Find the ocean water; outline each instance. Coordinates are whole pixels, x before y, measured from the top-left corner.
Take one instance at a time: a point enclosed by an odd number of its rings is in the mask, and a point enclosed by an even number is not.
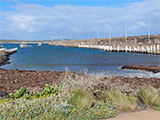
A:
[[[145,54],[116,52],[106,52],[102,50],[91,49],[83,48],[65,47],[57,46],[52,46],[45,44],[44,44],[40,47],[37,46],[37,44],[32,44],[32,47],[25,48],[21,48],[20,49],[19,44],[3,44],[4,47],[8,48],[8,49],[17,47],[18,48],[18,52],[17,52],[10,57],[10,60],[11,64],[9,64],[1,66],[1,68],[10,69],[30,70],[43,71],[47,70],[54,71],[64,71],[68,69],[73,72],[81,72],[86,71],[89,73],[100,73],[102,72],[108,74],[112,74],[128,76],[132,76],[151,77],[160,77],[160,74],[155,74],[147,72],[131,70],[120,70],[120,68],[124,65],[138,64],[145,65],[160,65],[160,55],[153,55]]]

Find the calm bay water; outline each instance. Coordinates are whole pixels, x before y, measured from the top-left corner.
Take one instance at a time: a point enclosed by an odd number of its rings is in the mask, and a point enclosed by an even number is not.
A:
[[[37,44],[32,44],[32,47],[25,48],[21,48],[20,49],[19,44],[3,44],[4,47],[9,48],[13,48],[18,47],[18,52],[14,54],[10,57],[10,60],[11,64],[1,66],[1,68],[10,69],[32,70],[42,71],[46,70],[57,71],[65,71],[66,67],[67,68],[71,71],[76,72],[81,72],[82,70],[87,68],[89,73],[93,73],[106,72],[117,74],[133,74],[138,75],[142,74],[144,77],[144,74],[152,76],[157,74],[154,74],[146,72],[145,72],[129,70],[120,70],[120,68],[124,65],[132,64],[155,65],[160,65],[160,56],[158,55],[136,54],[138,53],[123,53],[109,52],[105,52],[101,50],[90,49],[80,48],[66,47],[52,46],[45,44],[44,44],[40,47],[37,46]]]

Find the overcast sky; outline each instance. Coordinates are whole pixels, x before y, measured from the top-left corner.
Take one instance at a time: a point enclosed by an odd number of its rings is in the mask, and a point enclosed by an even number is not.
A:
[[[151,26],[151,34],[160,34],[160,0],[0,0],[0,6],[1,4],[0,13],[0,39],[8,39],[31,40],[39,40],[60,39],[64,39],[68,38],[77,39],[79,35],[79,39],[85,39],[89,38],[89,32],[91,38],[97,38],[99,33],[99,37],[103,38],[108,36],[109,38],[110,28],[112,28],[112,37],[125,36],[126,25],[128,28],[128,36],[140,35],[144,35],[148,34],[148,24],[150,20]]]

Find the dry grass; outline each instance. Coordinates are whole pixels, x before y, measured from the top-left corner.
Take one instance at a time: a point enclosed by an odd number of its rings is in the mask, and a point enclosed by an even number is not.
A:
[[[137,96],[143,103],[144,101],[144,105],[145,104],[152,107],[159,106],[160,106],[160,91],[159,90],[154,88],[150,86],[146,86],[146,87],[141,88],[137,95]]]
[[[85,107],[90,108],[90,107],[94,102],[94,98],[92,94],[85,90],[76,90],[74,91],[73,92],[73,96],[70,98],[68,103],[77,107],[81,107],[84,108]]]
[[[133,94],[132,94],[128,96],[122,93],[122,92],[118,90],[114,90],[112,91],[105,91],[102,96],[105,100],[110,99],[113,103],[117,104],[118,108],[119,111],[123,111],[134,110],[138,108],[137,99]]]
[[[74,76],[71,75],[69,69],[66,69],[66,71],[63,78],[66,81],[72,81],[72,89],[84,89],[94,91],[101,91],[113,89],[113,90],[117,90],[117,89],[123,92],[124,94],[126,90],[127,91],[132,91],[133,93],[133,90],[131,90],[129,84],[123,84],[123,85],[118,83],[118,82],[111,83],[111,81],[115,75],[113,72],[106,72],[108,73],[103,72],[96,74],[87,74],[87,70],[85,69],[83,70],[81,74],[74,74]],[[106,78],[108,79],[103,79]]]

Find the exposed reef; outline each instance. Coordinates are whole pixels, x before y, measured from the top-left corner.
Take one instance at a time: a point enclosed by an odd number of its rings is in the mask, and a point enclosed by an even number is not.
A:
[[[151,72],[156,73],[160,72],[160,66],[156,66],[156,65],[151,66],[137,65],[126,65],[124,66],[120,69],[125,69],[138,70],[142,70]]]

